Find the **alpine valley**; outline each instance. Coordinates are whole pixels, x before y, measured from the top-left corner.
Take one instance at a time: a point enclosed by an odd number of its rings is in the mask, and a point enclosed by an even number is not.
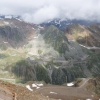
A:
[[[5,92],[11,96],[7,96],[6,100],[99,100],[100,96],[100,24],[95,21],[82,20],[56,19],[47,21],[40,24],[29,23],[25,22],[19,16],[7,15],[9,16],[0,15],[0,81],[0,95],[3,94],[3,89],[5,89]],[[3,96],[0,100],[5,100]]]

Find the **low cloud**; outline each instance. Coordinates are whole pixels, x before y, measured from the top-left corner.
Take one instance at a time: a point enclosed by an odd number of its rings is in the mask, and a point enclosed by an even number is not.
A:
[[[57,18],[61,18],[78,19],[95,20],[100,21],[100,0],[40,0],[42,1],[38,0],[16,0],[18,1],[12,0],[4,0],[0,1],[0,14],[8,14],[21,15],[24,20],[28,22],[39,23],[41,23],[47,20]]]
[[[49,19],[57,18],[59,16],[59,12],[58,9],[53,6],[45,6],[40,9],[36,10],[33,14],[27,13],[23,14],[22,17],[25,21],[27,21],[37,23],[41,23]]]

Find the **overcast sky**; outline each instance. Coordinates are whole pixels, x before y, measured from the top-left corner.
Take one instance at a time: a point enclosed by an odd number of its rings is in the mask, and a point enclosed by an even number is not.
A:
[[[100,0],[0,0],[0,14],[6,14],[21,15],[25,21],[36,23],[40,23],[50,19],[58,18],[62,18],[77,19],[83,19],[92,20],[96,20],[100,21]]]

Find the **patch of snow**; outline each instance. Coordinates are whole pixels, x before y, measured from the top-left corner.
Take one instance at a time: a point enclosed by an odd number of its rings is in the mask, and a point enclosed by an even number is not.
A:
[[[26,87],[28,90],[33,91],[33,89],[30,89],[32,88],[28,85],[26,85]]]
[[[44,27],[38,26],[39,29],[44,29]]]
[[[9,42],[7,42],[3,41],[5,44]]]
[[[17,20],[22,21],[21,19],[16,18]]]
[[[5,18],[8,19],[12,19],[12,16],[10,15],[6,15]]]
[[[51,19],[47,21],[44,23],[49,23],[53,21]]]
[[[37,89],[41,88],[39,87],[35,88]]]
[[[7,25],[10,23],[5,21],[3,22]]]
[[[91,47],[87,47],[83,45],[79,44],[81,46],[88,49],[100,49],[99,47],[94,47],[96,46]]]
[[[55,19],[55,23],[56,25],[60,24],[60,21],[57,22]]]
[[[32,27],[33,30],[37,30],[36,29]]]
[[[67,83],[67,87],[68,85],[69,87],[75,85],[72,83]]]
[[[55,66],[53,66],[57,69],[59,69],[59,67]]]
[[[41,86],[40,87],[44,85],[41,83],[42,84],[37,84],[37,86]]]
[[[91,99],[87,98],[89,99],[85,99],[88,100],[93,100]]]
[[[60,19],[61,23],[63,21],[67,21],[67,19],[65,18]]]
[[[55,92],[50,92],[50,94],[58,94]]]
[[[36,85],[37,84],[32,84],[32,87],[36,87],[34,88],[38,89],[41,88]]]
[[[32,84],[32,87],[36,87],[37,89],[37,85],[36,84]]]

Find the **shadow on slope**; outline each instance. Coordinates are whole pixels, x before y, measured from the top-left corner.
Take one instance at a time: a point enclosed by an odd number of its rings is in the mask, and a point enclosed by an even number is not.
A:
[[[45,81],[46,83],[50,83],[50,81],[47,71],[44,69],[46,68],[44,68],[40,65],[38,64],[34,65],[29,63],[29,62],[25,60],[22,60],[18,62],[14,65],[13,65],[12,69],[12,73],[14,73],[17,77],[18,78],[24,81]]]

